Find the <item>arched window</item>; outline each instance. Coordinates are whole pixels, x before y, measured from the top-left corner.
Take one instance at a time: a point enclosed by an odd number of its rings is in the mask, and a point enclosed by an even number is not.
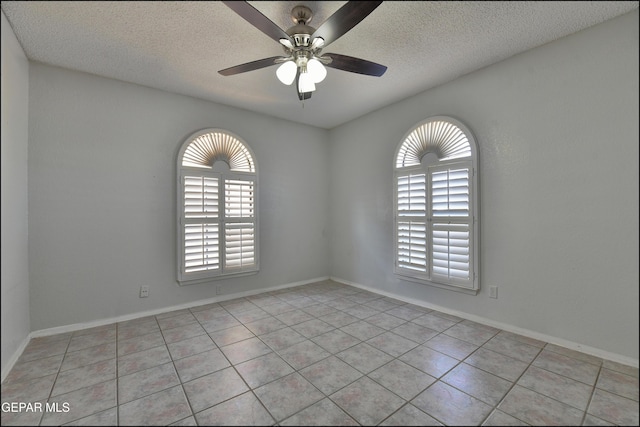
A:
[[[479,226],[478,221],[478,153],[475,139],[465,125],[449,117],[437,116],[420,123],[407,134],[397,148],[394,163],[395,273],[408,280],[474,294],[479,291],[478,265]]]
[[[254,156],[247,144],[228,131],[217,129],[208,129],[194,133],[182,144],[178,157],[178,280],[182,285],[214,278],[254,273],[258,271],[257,167]]]

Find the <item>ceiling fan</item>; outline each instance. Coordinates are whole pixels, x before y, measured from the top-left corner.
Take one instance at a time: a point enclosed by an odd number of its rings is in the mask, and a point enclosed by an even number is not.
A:
[[[388,67],[366,60],[334,53],[322,53],[322,49],[342,36],[360,22],[382,3],[382,1],[349,1],[326,20],[317,29],[308,25],[313,15],[311,10],[303,5],[295,6],[291,12],[291,17],[295,25],[285,31],[274,23],[246,1],[222,1],[239,15],[268,36],[281,44],[285,52],[285,56],[275,56],[254,61],[227,68],[219,71],[222,76],[229,76],[280,64],[276,73],[279,80],[286,85],[291,85],[295,80],[299,99],[302,100],[309,99],[317,84],[325,78],[327,72],[324,66],[354,73],[381,77]]]

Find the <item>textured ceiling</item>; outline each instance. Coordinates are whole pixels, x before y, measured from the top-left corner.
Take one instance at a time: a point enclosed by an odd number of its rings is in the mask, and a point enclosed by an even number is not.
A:
[[[324,128],[332,128],[367,113],[496,62],[638,8],[638,1],[494,2],[418,1],[384,2],[353,29],[325,48],[324,52],[353,56],[386,65],[389,70],[381,77],[372,77],[329,68],[327,77],[307,101],[299,102],[294,86],[283,86],[275,76],[276,66],[227,77],[217,74],[218,70],[259,59],[284,54],[281,46],[220,2],[124,1],[2,1],[1,6],[28,58],[32,60],[204,99]],[[340,1],[250,1],[252,5],[284,30],[292,26],[290,12],[294,5],[305,4],[315,13],[310,25],[316,28],[345,3]]]

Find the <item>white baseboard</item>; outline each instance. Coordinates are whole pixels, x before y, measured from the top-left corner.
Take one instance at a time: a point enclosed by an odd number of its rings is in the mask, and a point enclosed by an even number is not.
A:
[[[272,291],[309,284],[330,279],[326,275],[325,277],[317,278],[254,290],[222,295],[210,298],[177,305],[120,316],[88,322],[79,323],[35,331],[30,334],[30,338],[46,336],[69,332],[126,321],[173,311],[200,306],[232,299],[245,297]]]
[[[449,314],[499,329],[556,345],[584,353],[607,360],[638,368],[639,366],[639,360],[600,349],[584,345],[574,342],[504,323],[467,313],[428,303],[424,301],[406,297],[381,290],[357,283],[352,282],[336,277],[330,277],[331,280],[399,300],[416,305]]]
[[[23,352],[29,342],[31,337],[29,336],[25,337],[21,344],[3,368],[0,375],[0,382],[4,382],[9,373]]]
[[[167,312],[200,306],[232,299],[245,297],[313,283],[328,280],[330,276],[325,276],[317,278],[254,290],[218,296],[216,297],[168,307],[125,315],[85,322],[44,329],[31,332],[25,339],[21,345],[13,355],[2,371],[1,381],[3,382],[23,352],[29,342],[32,338],[49,336],[64,333],[71,332],[140,318],[160,314]]]

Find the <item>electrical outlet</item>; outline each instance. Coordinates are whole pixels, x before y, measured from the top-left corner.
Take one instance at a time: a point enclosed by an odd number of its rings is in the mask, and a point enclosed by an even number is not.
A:
[[[145,298],[149,296],[149,286],[148,286],[145,285],[140,287],[140,293],[139,297],[141,298]]]
[[[221,285],[217,285],[216,288],[216,295],[220,295],[222,293],[222,289]]]
[[[498,287],[496,286],[492,286],[488,289],[490,289],[490,298],[498,299]]]

